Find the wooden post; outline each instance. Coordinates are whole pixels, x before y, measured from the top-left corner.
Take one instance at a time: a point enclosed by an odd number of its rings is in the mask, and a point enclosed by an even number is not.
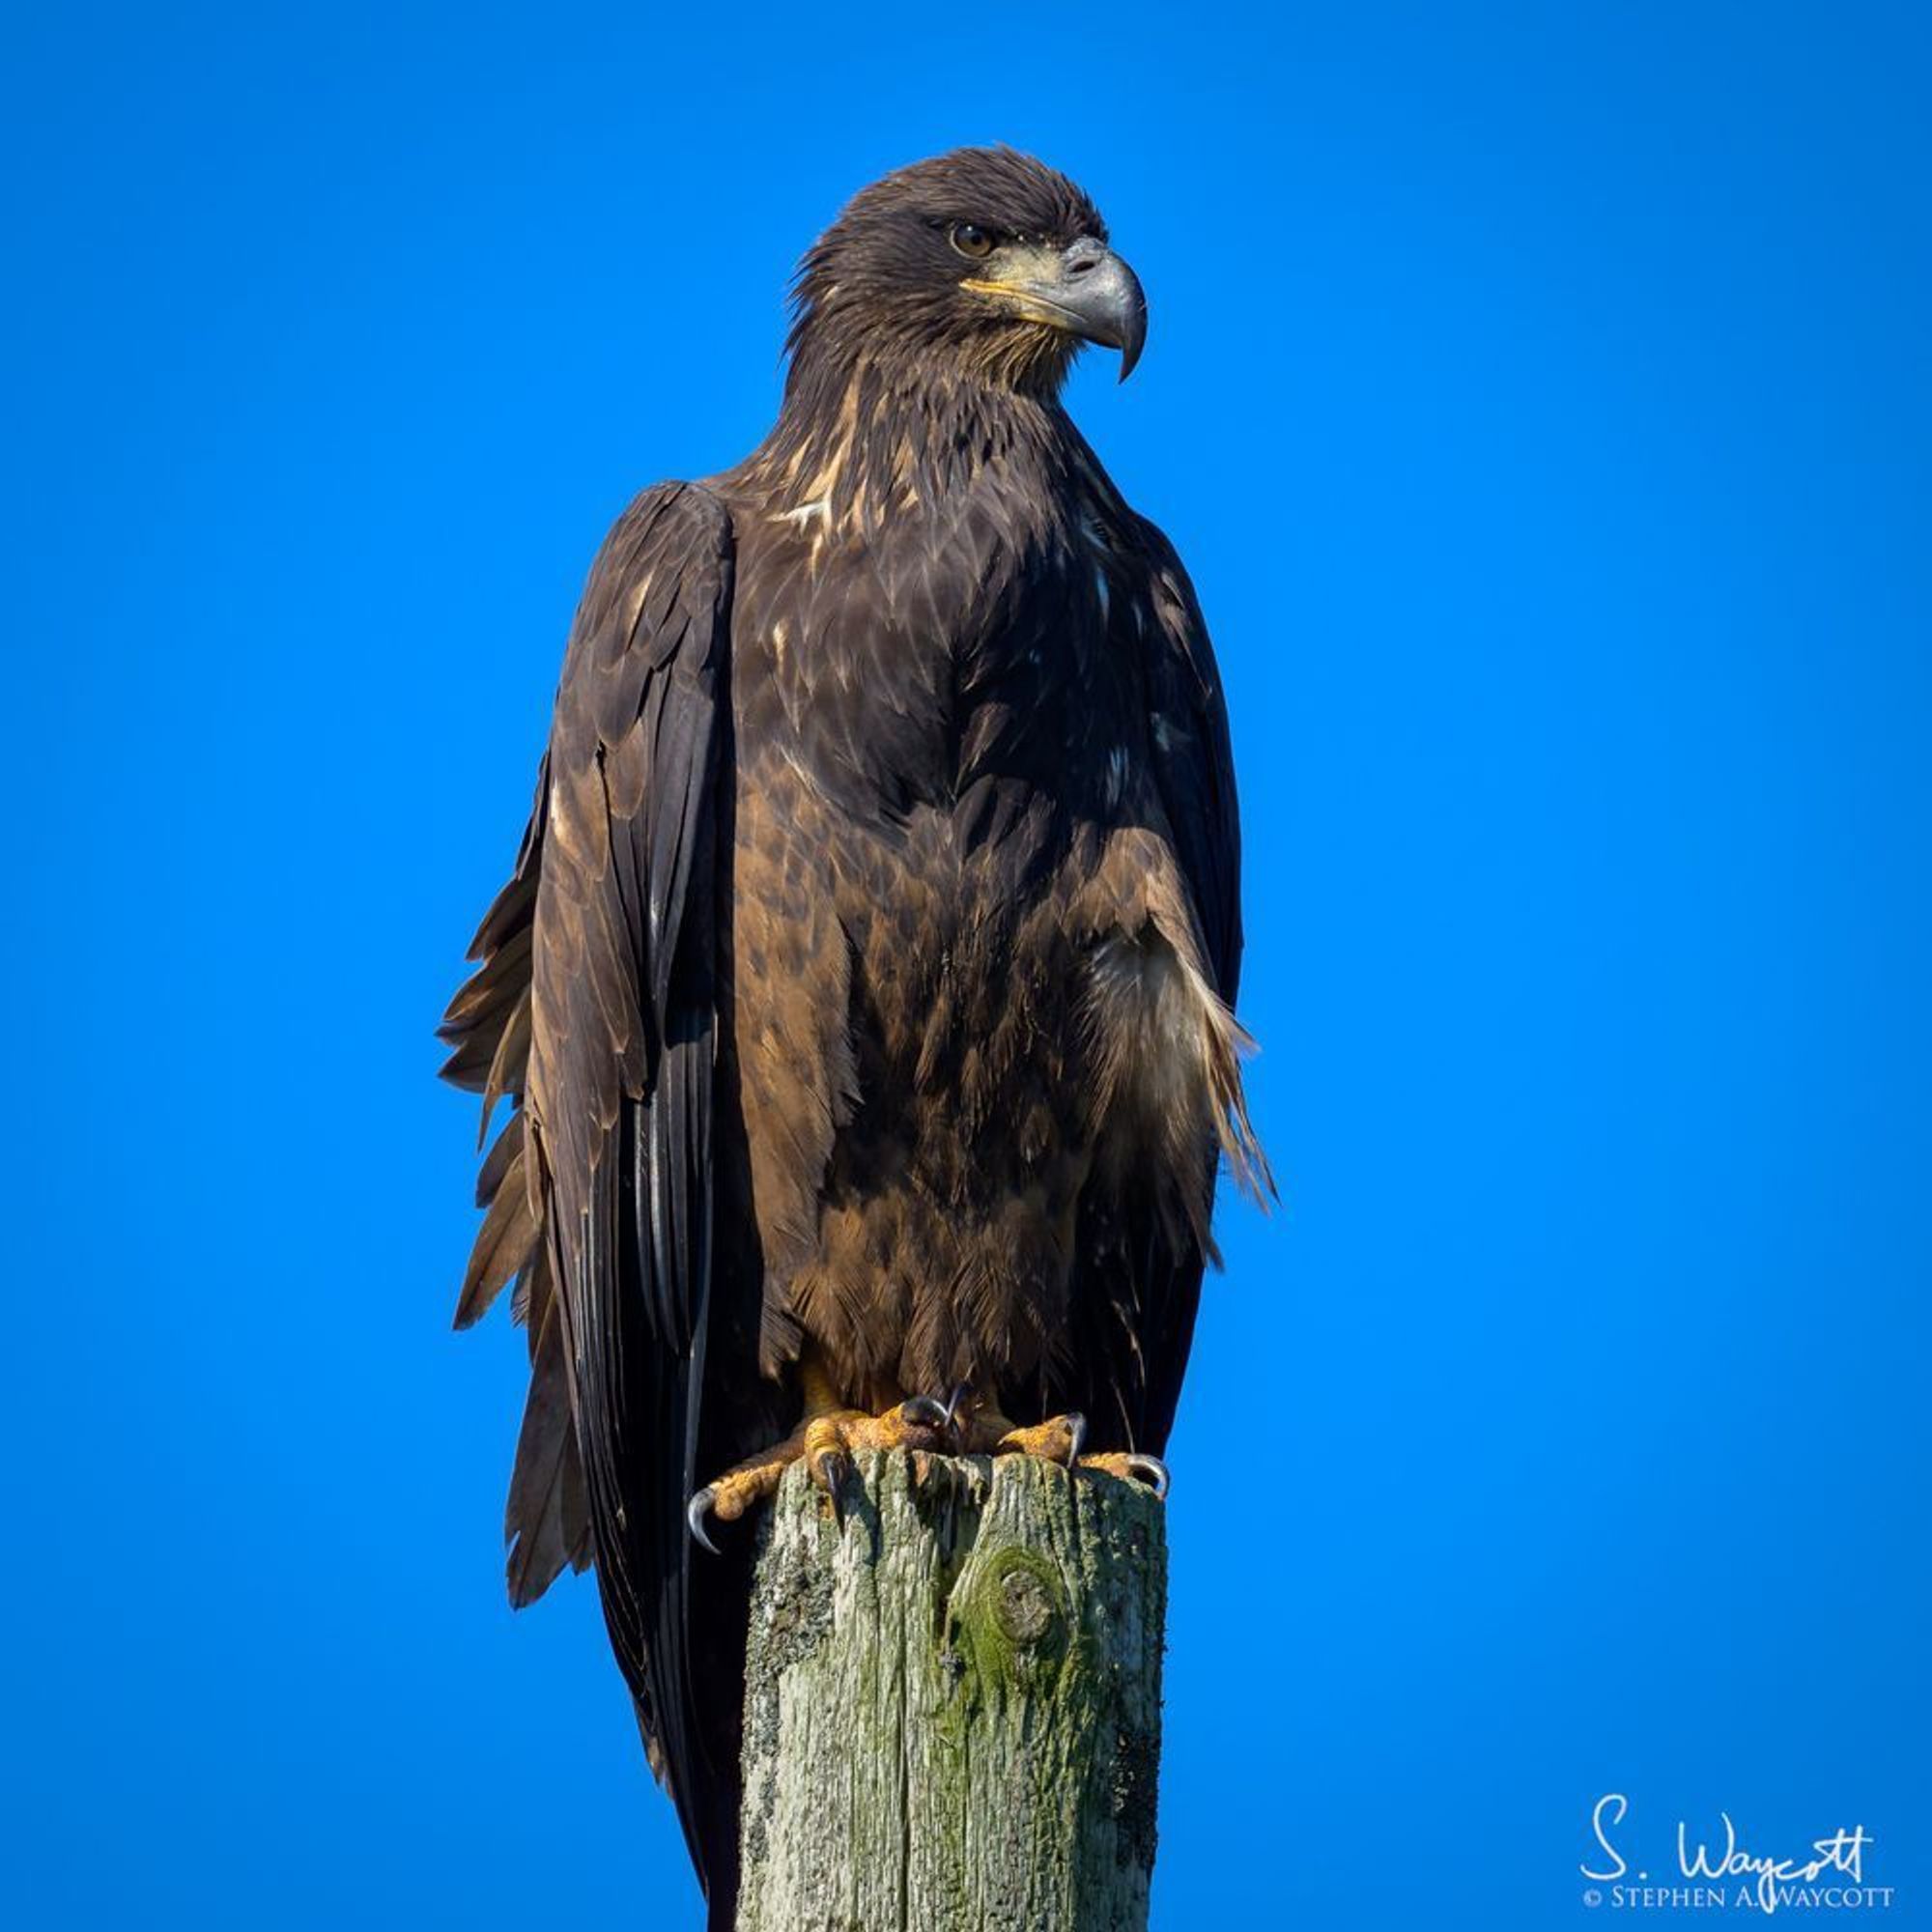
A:
[[[1136,1483],[1065,1471],[1030,1458],[866,1458],[847,1491],[842,1530],[800,1468],[789,1471],[763,1530],[748,1652],[739,1932],[1143,1932],[1154,1852],[1166,1569],[1163,1506]]]

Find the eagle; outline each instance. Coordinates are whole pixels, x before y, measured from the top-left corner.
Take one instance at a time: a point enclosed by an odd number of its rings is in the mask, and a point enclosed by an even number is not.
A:
[[[473,1323],[508,1285],[531,1368],[505,1518],[511,1601],[528,1604],[565,1568],[591,1566],[651,1765],[674,1800],[714,1928],[731,1924],[737,1879],[739,1726],[752,1553],[742,1520],[796,1461],[837,1499],[867,1449],[1037,1454],[1067,1463],[1071,1480],[1167,1482],[1161,1463],[1195,1324],[1220,1158],[1255,1192],[1271,1185],[1243,1103],[1237,810],[1224,696],[1196,594],[1169,540],[1124,501],[1061,401],[1082,345],[1117,349],[1124,380],[1146,340],[1146,297],[1089,197],[1060,173],[1009,148],[971,148],[904,167],[859,192],[799,266],[782,402],[770,435],[732,469],[646,489],[619,517],[595,559],[569,638],[533,804],[512,873],[473,938],[474,970],[444,1015],[445,1077],[509,1113],[480,1168],[478,1232],[455,1319]]]

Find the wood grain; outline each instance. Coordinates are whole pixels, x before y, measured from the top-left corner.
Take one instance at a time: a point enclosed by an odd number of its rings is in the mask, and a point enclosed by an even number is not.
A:
[[[799,1468],[789,1473],[762,1532],[747,1663],[739,1932],[1143,1932],[1154,1854],[1166,1565],[1163,1507],[1143,1488],[1101,1474],[1068,1475],[1033,1458],[947,1459],[872,1456],[847,1490],[842,1527]]]

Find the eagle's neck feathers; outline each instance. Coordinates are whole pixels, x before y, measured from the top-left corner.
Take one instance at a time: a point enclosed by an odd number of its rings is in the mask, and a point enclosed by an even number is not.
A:
[[[743,481],[774,519],[792,522],[821,540],[870,540],[894,518],[938,511],[994,469],[1030,487],[1020,494],[1042,505],[1059,505],[1083,470],[1084,445],[1055,393],[987,379],[980,369],[933,366],[917,359],[863,356],[838,362],[805,357],[794,363],[781,413],[770,435],[741,469]]]

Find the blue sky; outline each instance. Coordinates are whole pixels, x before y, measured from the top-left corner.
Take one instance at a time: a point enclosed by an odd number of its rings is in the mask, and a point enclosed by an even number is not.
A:
[[[432,1027],[519,833],[568,613],[598,536],[637,487],[735,460],[771,417],[788,265],[851,190],[888,166],[971,138],[1033,147],[1093,189],[1152,301],[1147,359],[1123,389],[1097,359],[1073,384],[1087,434],[1194,570],[1229,684],[1247,818],[1251,1096],[1287,1198],[1271,1220],[1230,1199],[1174,1457],[1172,1630],[1156,1926],[1588,1923],[1577,1874],[1597,1796],[1629,1793],[1635,1851],[1728,1811],[1765,1851],[1862,1822],[1900,1924],[1932,1918],[1925,1833],[1928,929],[1928,38],[1910,8],[1341,6],[1249,15],[1122,5],[1099,13],[981,7],[943,17],[632,9],[62,9],[13,21],[0,90],[9,239],[10,752],[24,913],[13,944],[14,1579],[6,1594],[5,1884],[23,1925],[696,1924],[671,1811],[650,1790],[586,1582],[511,1619],[497,1543],[523,1374],[521,1338],[446,1333],[470,1225],[471,1111],[435,1082]]]

